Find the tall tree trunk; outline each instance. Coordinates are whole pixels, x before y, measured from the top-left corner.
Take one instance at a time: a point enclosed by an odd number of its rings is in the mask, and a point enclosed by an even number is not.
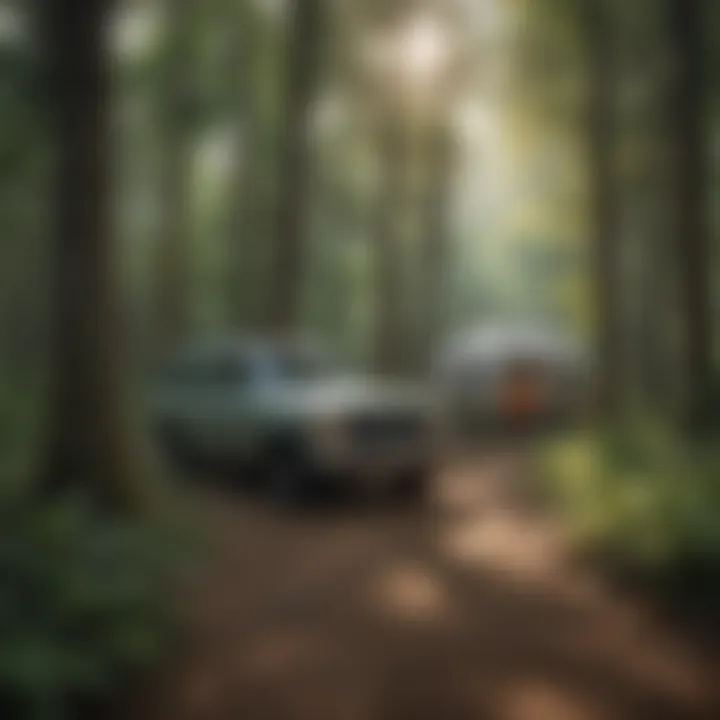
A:
[[[227,263],[226,314],[229,326],[238,329],[242,329],[254,324],[256,297],[259,282],[257,253],[260,239],[259,216],[259,206],[263,199],[252,177],[252,168],[257,166],[249,159],[246,142],[252,134],[243,123],[243,129],[238,128],[234,152],[236,156],[233,162],[233,177],[230,184]]]
[[[380,153],[383,165],[377,212],[378,227],[375,233],[374,259],[376,288],[373,297],[375,302],[374,315],[375,330],[374,337],[374,364],[377,371],[383,373],[396,373],[401,370],[406,337],[406,328],[403,322],[402,311],[403,262],[401,253],[399,231],[402,212],[407,193],[407,183],[408,137],[399,123],[389,120],[380,130]]]
[[[232,98],[235,141],[233,149],[234,155],[228,202],[228,264],[226,307],[229,324],[236,328],[248,327],[257,320],[257,296],[260,285],[258,256],[261,234],[261,223],[264,219],[266,198],[266,172],[263,167],[263,152],[266,144],[259,84],[263,38],[259,37],[260,29],[251,2],[231,2],[230,20],[235,28],[233,35],[233,47],[229,55],[229,74],[233,81]]]
[[[424,146],[425,157],[425,201],[422,211],[426,220],[423,224],[424,236],[421,246],[420,284],[418,289],[419,295],[415,310],[422,313],[418,349],[417,367],[422,372],[427,371],[431,365],[434,353],[446,320],[446,285],[449,249],[449,206],[453,163],[452,132],[447,126],[432,127],[426,134]]]
[[[196,0],[166,0],[166,41],[164,63],[164,87],[161,101],[161,131],[162,136],[160,190],[161,224],[155,258],[154,327],[159,343],[158,350],[163,351],[183,338],[189,327],[189,280],[191,225],[191,206],[190,177],[192,166],[192,135],[195,97],[192,76],[191,44],[193,28],[192,12]]]
[[[710,254],[707,159],[709,152],[703,112],[705,85],[703,16],[701,0],[670,0],[670,22],[675,56],[673,84],[670,96],[670,110],[674,128],[674,177],[677,202],[677,225],[675,229],[676,254],[679,270],[681,331],[684,362],[687,420],[691,426],[699,423],[705,394],[709,387],[712,368],[711,300],[710,287]]]
[[[112,240],[110,171],[109,160],[113,154],[109,128],[111,70],[106,35],[114,3],[109,0],[45,0],[41,8],[49,102],[48,111],[54,153],[52,253],[54,276],[55,337],[52,392],[46,453],[41,478],[42,490],[53,494],[76,488],[88,492],[105,505],[115,509],[128,506],[134,498],[129,488],[134,477],[122,361],[122,330],[119,309],[116,246]]]
[[[281,138],[278,211],[269,286],[269,324],[278,331],[291,331],[296,329],[299,319],[310,219],[311,143],[309,122],[311,106],[315,95],[319,72],[319,63],[323,21],[322,0],[296,0],[290,4],[288,55],[286,69],[285,118]]]
[[[588,127],[592,237],[592,250],[595,273],[598,371],[598,399],[601,412],[606,415],[612,415],[619,409],[624,383],[621,274],[619,266],[619,246],[618,201],[615,172],[615,142],[616,138],[615,115],[615,60],[613,48],[612,19],[609,14],[609,7],[605,0],[584,0],[584,31],[587,54],[590,100],[588,108]]]

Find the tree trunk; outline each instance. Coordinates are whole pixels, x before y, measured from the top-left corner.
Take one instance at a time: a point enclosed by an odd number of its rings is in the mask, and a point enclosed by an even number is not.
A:
[[[257,204],[260,199],[250,174],[247,151],[248,127],[243,123],[242,128],[238,127],[236,143],[234,148],[233,175],[230,185],[228,232],[227,279],[226,309],[228,324],[237,329],[247,328],[253,315],[254,293],[257,277],[256,259],[254,252],[259,241],[257,223]]]
[[[375,235],[374,259],[376,288],[373,294],[375,303],[374,316],[375,327],[374,348],[374,364],[377,371],[383,373],[396,373],[401,370],[406,334],[402,316],[402,287],[403,283],[402,262],[399,233],[400,222],[407,191],[407,171],[408,137],[398,123],[390,121],[381,129],[380,148],[383,167],[377,213],[378,226]]]
[[[266,206],[266,172],[263,166],[263,152],[266,144],[263,123],[262,100],[258,87],[263,38],[258,37],[260,31],[250,2],[235,2],[231,7],[230,20],[235,27],[233,47],[229,55],[229,75],[234,81],[231,91],[235,130],[234,155],[228,202],[228,263],[226,307],[229,325],[239,329],[257,322],[257,296],[260,285],[258,255]]]
[[[420,283],[418,289],[419,295],[415,310],[422,313],[418,346],[417,367],[423,373],[429,369],[446,320],[446,279],[450,238],[449,233],[449,207],[453,163],[452,132],[448,127],[439,127],[428,130],[424,149],[426,155],[425,174],[426,184],[423,211],[425,217],[424,228],[424,240],[421,247]]]
[[[694,427],[699,422],[705,395],[710,385],[712,365],[711,299],[710,290],[710,253],[707,158],[709,154],[703,111],[705,85],[703,21],[701,0],[671,0],[670,22],[675,56],[673,84],[670,96],[670,111],[674,127],[674,178],[677,207],[677,224],[675,228],[676,255],[679,273],[681,331],[684,363],[687,422]]]
[[[624,383],[621,274],[619,264],[619,241],[618,202],[615,172],[615,76],[612,27],[606,0],[585,0],[584,25],[589,83],[588,127],[592,237],[592,251],[595,275],[596,313],[597,321],[598,395],[599,409],[605,415],[612,415],[619,409]]]
[[[320,45],[322,38],[322,0],[296,0],[290,4],[288,55],[286,69],[285,119],[281,137],[278,212],[269,286],[269,324],[278,331],[292,331],[298,327],[310,219],[311,143],[309,122],[311,106],[315,95],[319,71]]]
[[[194,0],[167,0],[166,13],[167,32],[164,62],[164,88],[161,100],[161,125],[162,149],[160,187],[161,224],[155,260],[154,330],[157,334],[160,351],[165,351],[183,338],[189,327],[189,281],[191,226],[191,211],[190,175],[192,168],[192,138],[195,97],[192,79],[191,54],[192,12]]]
[[[112,0],[45,0],[41,16],[49,96],[48,114],[54,153],[52,188],[54,204],[51,244],[54,279],[53,293],[55,342],[53,360],[53,381],[46,452],[41,477],[42,490],[52,495],[75,488],[94,496],[100,503],[113,509],[127,508],[135,498],[129,487],[134,478],[122,358],[122,326],[119,310],[116,246],[112,239],[110,170],[109,159],[114,155],[109,128],[111,70],[106,37]]]

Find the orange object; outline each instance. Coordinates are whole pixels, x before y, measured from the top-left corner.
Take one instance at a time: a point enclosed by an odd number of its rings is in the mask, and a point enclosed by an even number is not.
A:
[[[507,415],[514,418],[525,418],[535,414],[541,409],[542,401],[538,378],[534,372],[521,372],[516,373],[510,378],[504,394],[503,403],[504,410]]]

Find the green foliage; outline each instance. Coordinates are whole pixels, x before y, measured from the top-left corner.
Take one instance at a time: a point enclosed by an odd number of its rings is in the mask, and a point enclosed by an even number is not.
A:
[[[603,433],[589,433],[559,443],[547,451],[544,458],[544,476],[548,489],[560,506],[578,543],[585,548],[605,551],[629,566],[645,572],[668,578],[685,573],[688,568],[717,568],[720,555],[720,452],[710,444],[688,446],[660,424],[645,420],[632,422]]]
[[[16,718],[72,718],[80,705],[102,701],[132,679],[136,673],[158,661],[171,637],[172,621],[168,606],[168,584],[179,567],[179,555],[162,533],[144,526],[98,517],[81,501],[68,501],[41,508],[17,499],[0,507],[0,716]]]

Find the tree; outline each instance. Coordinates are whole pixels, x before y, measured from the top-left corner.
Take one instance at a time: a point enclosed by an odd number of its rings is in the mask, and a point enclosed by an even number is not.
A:
[[[258,100],[255,90],[257,62],[256,39],[257,28],[252,21],[250,4],[246,2],[231,3],[229,19],[234,25],[232,48],[229,54],[230,65],[228,72],[233,81],[233,87],[231,91],[232,121],[234,128],[233,166],[230,187],[228,232],[229,280],[227,290],[228,317],[232,325],[240,328],[247,316],[249,274],[248,269],[248,243],[253,237],[253,222],[257,208],[257,183],[251,179],[249,156],[258,131],[257,112],[253,113],[253,100]]]
[[[441,123],[425,132],[424,148],[426,157],[425,175],[425,194],[423,212],[425,217],[423,241],[421,245],[419,297],[418,310],[422,309],[422,324],[418,346],[418,364],[421,371],[427,370],[432,360],[433,350],[439,340],[446,317],[445,309],[446,288],[445,284],[448,265],[449,243],[449,200],[453,167],[453,141],[452,130]]]
[[[127,507],[133,499],[130,487],[134,477],[122,361],[122,328],[118,290],[116,247],[111,228],[111,197],[110,72],[107,37],[113,0],[45,0],[40,7],[44,62],[48,92],[48,114],[54,157],[52,184],[53,218],[51,241],[54,276],[53,298],[55,342],[52,367],[53,381],[48,434],[41,479],[43,491],[57,493],[76,487],[93,494],[100,502],[112,508]]]
[[[275,82],[269,82],[276,48],[276,34],[267,19],[259,16],[257,7],[250,1],[229,0],[229,20],[233,26],[228,72],[232,85],[230,92],[231,118],[234,137],[233,158],[228,197],[228,268],[226,301],[228,322],[236,328],[262,323],[258,307],[262,276],[262,254],[264,235],[267,231],[271,182],[270,161],[278,123],[271,103],[277,90]]]
[[[189,269],[191,205],[190,180],[192,157],[192,139],[197,101],[193,79],[192,62],[192,40],[195,0],[167,0],[166,13],[166,29],[161,96],[161,111],[162,161],[160,183],[161,227],[156,250],[154,324],[160,339],[160,349],[165,349],[182,338],[189,328]]]
[[[0,365],[5,372],[12,372],[15,377],[26,375],[31,362],[42,354],[41,347],[47,336],[43,299],[24,291],[45,283],[42,261],[44,212],[39,211],[37,199],[42,190],[47,153],[41,113],[36,106],[33,81],[35,65],[32,49],[20,38],[0,40],[0,116],[2,120],[2,135],[0,142],[4,182],[0,183],[0,214],[4,236],[8,238],[22,238],[21,242],[5,241],[0,249],[0,346],[3,350]]]
[[[284,121],[280,139],[280,162],[277,222],[268,288],[270,293],[268,305],[270,326],[281,331],[293,330],[297,324],[300,308],[309,225],[311,170],[311,140],[309,131],[310,109],[315,96],[320,67],[320,45],[322,40],[323,14],[322,0],[298,0],[289,5],[289,36],[287,53]]]
[[[592,244],[595,278],[598,349],[598,390],[601,409],[606,413],[612,413],[618,409],[623,383],[624,365],[622,347],[622,300],[619,264],[618,200],[615,179],[615,77],[612,23],[608,4],[603,0],[584,0],[582,21],[586,49],[589,86],[588,131]]]
[[[377,372],[390,373],[399,372],[402,368],[406,336],[406,331],[402,313],[403,283],[402,262],[399,233],[401,214],[407,191],[408,136],[401,124],[395,118],[386,118],[379,130],[379,146],[382,165],[377,211],[377,228],[374,234],[375,242],[373,255],[375,267],[374,316],[375,327],[374,340],[374,365]]]
[[[708,185],[709,176],[706,165],[709,155],[708,138],[704,124],[705,72],[703,1],[699,0],[671,0],[669,13],[674,65],[673,81],[669,98],[669,112],[673,127],[674,186],[677,200],[677,224],[675,228],[675,253],[678,263],[681,306],[680,310],[688,420],[693,426],[699,421],[705,394],[709,387],[712,367],[711,299],[710,288],[710,245]]]

